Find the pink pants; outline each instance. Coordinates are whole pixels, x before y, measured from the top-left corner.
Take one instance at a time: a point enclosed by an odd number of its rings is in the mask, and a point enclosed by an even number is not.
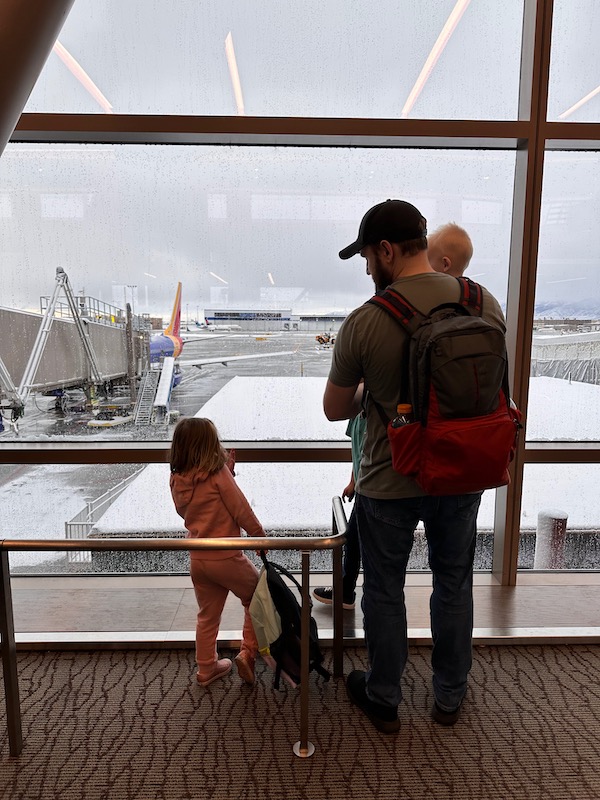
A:
[[[252,657],[256,656],[258,646],[249,611],[249,605],[258,581],[258,571],[245,555],[241,552],[230,558],[214,560],[191,559],[191,576],[199,609],[196,628],[196,660],[201,673],[208,673],[218,657],[216,643],[222,613],[228,593],[232,591],[241,601],[244,608],[244,619],[242,636],[241,651],[247,650]]]

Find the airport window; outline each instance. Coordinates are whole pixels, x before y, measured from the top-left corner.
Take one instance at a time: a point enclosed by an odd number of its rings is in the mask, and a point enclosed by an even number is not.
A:
[[[600,465],[578,464],[547,464],[526,464],[523,483],[523,503],[521,516],[519,546],[519,570],[600,570],[600,500],[596,488],[600,473]]]
[[[309,380],[320,380],[313,407],[315,416],[322,418],[320,392],[329,369],[332,344],[318,342],[317,335],[335,333],[346,313],[373,293],[373,285],[359,256],[345,263],[336,256],[342,244],[355,237],[357,217],[380,197],[394,195],[397,186],[433,212],[427,221],[431,231],[448,220],[467,226],[476,250],[468,271],[505,304],[515,155],[509,151],[461,151],[389,149],[262,148],[105,146],[20,145],[7,148],[11,157],[0,165],[5,185],[20,199],[19,214],[0,221],[7,275],[2,288],[16,310],[39,308],[40,297],[51,295],[56,285],[55,266],[62,266],[87,320],[100,371],[100,382],[89,377],[82,340],[68,318],[54,323],[39,370],[30,383],[34,394],[14,436],[77,438],[85,435],[115,440],[170,439],[175,416],[199,413],[205,402],[216,395],[221,435],[233,440],[345,439],[343,427],[326,423],[316,432],[297,417],[285,425],[248,425],[230,431],[232,420],[239,418],[233,394],[226,401],[223,391],[232,380],[249,383],[261,377],[297,378],[296,395],[302,395]],[[131,394],[132,372],[140,387],[158,365],[143,358],[143,337],[148,337],[151,351],[169,322],[180,280],[181,375],[169,395],[136,425],[137,397]],[[40,319],[30,318],[20,353],[0,351],[18,386]],[[214,214],[214,185],[220,185],[227,200],[227,218]],[[63,329],[68,337],[70,351],[61,354],[54,374],[45,374],[49,359],[57,357]],[[135,348],[128,357],[127,305],[131,308]],[[66,181],[81,189],[78,195],[53,194],[54,188]],[[37,204],[41,198],[48,208],[43,235],[38,226]],[[99,303],[111,304],[113,312],[100,318],[86,312]],[[89,213],[77,215],[71,202],[87,196]],[[8,325],[24,325],[22,315],[15,312]],[[236,391],[249,402],[254,393],[239,386]],[[265,401],[257,400],[253,413],[264,414]],[[271,188],[268,195],[255,194],[262,185]],[[154,331],[149,320],[163,320]],[[120,339],[111,320],[121,324]],[[22,231],[38,232],[23,240]],[[211,293],[223,287],[225,295]]]
[[[527,434],[531,441],[600,441],[600,405],[597,400],[600,389],[600,360],[597,353],[600,340],[600,278],[597,267],[600,256],[600,235],[597,224],[600,207],[600,155],[595,152],[559,152],[547,152],[545,162],[532,352],[531,379]]]
[[[552,50],[548,105],[548,119],[564,122],[600,122],[600,76],[599,72],[600,60],[597,47],[597,43],[600,37],[600,8],[594,0],[554,0]]]
[[[0,529],[5,539],[31,538],[40,540],[62,538],[89,538],[93,539],[154,537],[183,538],[187,535],[182,520],[176,513],[169,490],[169,466],[161,464],[81,465],[74,464],[46,465],[0,465]],[[349,464],[322,462],[317,468],[311,463],[263,463],[236,463],[236,479],[269,536],[313,535],[326,536],[331,530],[331,496],[337,486],[340,492],[348,482]],[[39,552],[12,552],[9,557],[11,573],[20,576],[51,575],[73,575],[188,574],[188,552],[165,552],[43,551]],[[490,571],[492,563],[493,539],[494,491],[484,493],[479,513],[475,568],[479,571]],[[422,572],[428,569],[427,546],[423,529],[419,526],[409,567],[413,571]],[[317,550],[311,557],[311,569],[316,572],[331,572],[331,553]],[[279,555],[291,569],[300,569],[300,554],[292,552]],[[251,552],[247,555],[260,567],[260,560]]]
[[[309,117],[480,119],[516,119],[517,111],[523,0],[469,2],[465,0],[438,0],[423,10],[420,6],[381,0],[375,5],[348,4],[341,0],[315,0],[284,6],[277,0],[249,4],[240,0],[218,2],[179,0],[176,13],[162,0],[77,0],[25,110],[32,112],[231,115]]]

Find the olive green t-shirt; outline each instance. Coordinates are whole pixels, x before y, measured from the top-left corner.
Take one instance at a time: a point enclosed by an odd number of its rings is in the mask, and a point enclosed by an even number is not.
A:
[[[399,397],[402,359],[408,337],[396,321],[375,305],[367,303],[351,312],[342,325],[336,338],[329,377],[333,384],[343,387],[357,386],[362,377],[366,388],[382,407],[389,418],[394,416]],[[390,499],[420,496],[424,493],[414,480],[401,475],[393,470],[386,429],[373,403],[367,403],[367,424],[360,470],[355,488],[359,494],[378,499]],[[460,295],[459,282],[445,273],[428,272],[398,280],[391,285],[421,312],[427,314],[437,305],[447,302],[458,302]],[[482,318],[505,332],[504,318],[498,302],[483,286]]]

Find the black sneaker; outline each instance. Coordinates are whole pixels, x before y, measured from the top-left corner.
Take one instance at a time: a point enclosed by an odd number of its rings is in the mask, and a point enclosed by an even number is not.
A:
[[[313,590],[313,597],[318,601],[325,604],[332,605],[333,603],[333,587],[318,587]],[[343,599],[343,609],[347,610],[351,610],[355,608],[355,600],[353,596],[352,599],[346,598]]]
[[[354,670],[348,675],[346,683],[347,693],[350,701],[360,709],[369,719],[377,730],[386,734],[396,733],[400,728],[400,721],[397,715],[397,708],[380,705],[369,699],[366,693],[366,687],[365,672],[361,670]]]
[[[437,723],[443,726],[452,726],[458,721],[460,714],[461,708],[460,704],[454,711],[449,712],[442,709],[438,706],[437,702],[434,701],[434,703],[431,714],[433,720]]]

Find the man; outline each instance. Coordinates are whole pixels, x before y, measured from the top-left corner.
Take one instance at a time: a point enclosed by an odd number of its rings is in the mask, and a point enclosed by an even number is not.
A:
[[[470,237],[464,229],[454,223],[448,223],[435,230],[428,238],[428,258],[431,265],[437,272],[443,272],[455,277],[461,277],[468,266],[473,254],[473,247]]]
[[[427,496],[412,479],[394,472],[386,430],[373,402],[366,402],[367,428],[356,490],[355,508],[364,568],[363,613],[370,668],[366,671],[354,670],[346,679],[349,697],[381,732],[392,733],[400,728],[397,711],[401,696],[400,681],[407,658],[406,610],[404,600],[405,573],[416,527],[420,519],[424,523],[433,578],[433,590],[430,603],[433,644],[432,661],[434,703],[431,716],[440,724],[451,725],[457,721],[471,665],[472,609],[472,575],[477,513],[482,493],[450,496]],[[390,199],[368,210],[361,222],[357,240],[339,253],[343,260],[360,253],[378,290],[391,285],[425,314],[441,303],[459,301],[459,284],[452,276],[434,271],[427,258],[426,220],[411,203]],[[391,419],[395,415],[406,337],[393,319],[370,303],[353,310],[340,328],[333,353],[332,364],[324,396],[324,411],[329,420],[349,419],[361,411],[363,386]],[[496,299],[483,289],[483,317],[503,331],[506,325]]]
[[[435,230],[428,238],[428,261],[437,272],[443,272],[456,277],[460,277],[469,264],[473,253],[472,243],[467,231],[454,223],[448,223]],[[353,609],[355,604],[355,589],[360,567],[360,552],[354,510],[349,520],[344,548],[342,593],[344,609]],[[365,420],[360,415],[349,421],[346,433],[352,440],[352,455],[353,469],[350,483],[343,491],[342,498],[353,499],[362,455],[362,443],[364,438]],[[320,586],[313,589],[313,597],[319,602],[331,605],[333,601],[333,586]]]

